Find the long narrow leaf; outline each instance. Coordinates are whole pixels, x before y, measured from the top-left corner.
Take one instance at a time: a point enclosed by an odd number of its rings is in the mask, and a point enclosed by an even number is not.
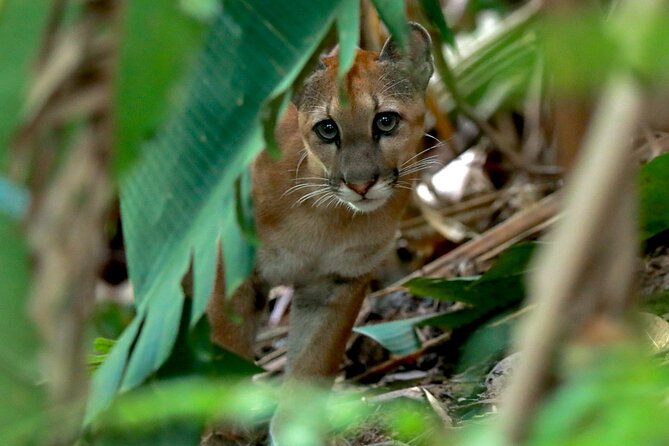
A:
[[[338,11],[337,22],[337,28],[339,43],[339,64],[337,76],[340,82],[353,64],[355,56],[355,52],[358,45],[360,22],[360,4],[359,0],[343,0]]]
[[[207,37],[197,72],[188,90],[184,108],[172,118],[146,150],[144,156],[122,186],[122,208],[129,269],[135,292],[137,311],[136,319],[96,374],[88,409],[87,420],[91,420],[110,403],[118,388],[129,389],[138,384],[161,365],[171,350],[178,329],[182,300],[181,281],[194,251],[222,238],[228,286],[239,284],[250,269],[251,248],[239,234],[234,203],[234,181],[263,147],[259,112],[267,100],[282,94],[291,84],[333,22],[338,2],[299,0],[284,4],[281,8],[269,0],[224,1],[222,11]],[[200,266],[196,280],[211,280],[212,256],[208,255]],[[195,284],[201,305],[206,284]],[[213,220],[219,231],[210,229]]]
[[[140,144],[156,132],[161,122],[167,117],[166,112],[178,104],[177,86],[184,80],[195,60],[196,51],[201,45],[205,27],[198,21],[184,13],[176,1],[170,0],[134,0],[125,4],[123,19],[123,37],[120,49],[120,60],[116,93],[116,103],[118,110],[117,143],[115,153],[115,169],[122,174],[138,156]]]
[[[408,50],[409,41],[408,36],[408,29],[404,1],[402,0],[372,0],[381,18],[390,32],[402,49]]]
[[[453,48],[455,45],[455,33],[450,28],[447,23],[442,10],[439,0],[420,0],[421,4],[426,15],[438,30],[442,40]]]

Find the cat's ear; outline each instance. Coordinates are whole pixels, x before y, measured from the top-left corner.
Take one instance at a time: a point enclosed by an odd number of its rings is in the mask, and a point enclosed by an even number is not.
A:
[[[384,45],[379,56],[379,61],[386,62],[399,63],[406,65],[411,72],[418,84],[424,88],[427,84],[433,72],[433,60],[431,50],[431,38],[425,28],[419,24],[414,22],[409,22],[409,48],[407,54],[403,54],[399,45],[391,36]]]
[[[318,58],[314,65],[313,69],[309,75],[304,79],[300,88],[296,91],[291,100],[299,108],[302,106],[305,96],[310,96],[304,92],[310,89],[312,84],[320,79],[323,71],[325,71],[328,67],[327,61],[333,58],[337,59],[339,51],[339,45],[337,45],[327,53],[322,53]]]
[[[324,53],[320,55],[314,71],[318,71],[323,70],[327,68],[327,66],[325,62],[325,59],[329,59],[331,58],[338,57],[339,51],[339,44],[337,44],[334,48],[327,53]]]

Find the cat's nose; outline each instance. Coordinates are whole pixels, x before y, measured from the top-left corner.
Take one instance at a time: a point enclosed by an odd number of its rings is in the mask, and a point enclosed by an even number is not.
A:
[[[352,190],[363,196],[368,192],[371,187],[375,184],[376,180],[371,180],[371,181],[360,183],[346,183],[346,186]]]

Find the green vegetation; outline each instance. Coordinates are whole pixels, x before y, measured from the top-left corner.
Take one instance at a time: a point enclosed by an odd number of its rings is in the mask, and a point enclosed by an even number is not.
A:
[[[249,174],[249,163],[264,149],[275,150],[272,131],[296,88],[326,46],[339,42],[340,80],[352,63],[367,6],[400,42],[406,44],[407,9],[401,0],[373,0],[368,6],[352,0],[147,1],[119,2],[104,0],[99,12],[75,2],[0,0],[0,100],[7,115],[0,121],[0,391],[0,445],[152,445],[197,444],[206,426],[223,421],[254,428],[268,422],[276,403],[276,384],[270,378],[253,384],[249,378],[263,369],[211,344],[204,312],[213,287],[220,249],[224,258],[227,291],[232,292],[251,271],[257,243],[253,230]],[[445,55],[457,48],[456,37],[478,28],[464,19],[454,25],[436,0],[421,0],[410,18],[426,24],[435,40],[437,78],[433,94],[445,118],[454,123],[463,118],[476,126],[494,121],[500,111],[524,117],[523,126],[531,126],[528,96],[550,96],[556,104],[573,99],[594,102],[606,81],[618,73],[628,73],[648,97],[667,91],[669,16],[666,1],[652,15],[627,2],[561,17],[520,2],[468,1],[467,17],[496,10],[501,18],[495,31],[465,54]],[[103,108],[115,118],[112,133],[97,137],[113,147],[96,167],[95,175],[110,178],[107,206],[119,199],[128,272],[134,291],[134,313],[116,340],[99,338],[88,318],[91,308],[81,309],[80,325],[62,328],[83,333],[80,347],[90,355],[91,383],[77,382],[75,387],[90,387],[85,401],[54,397],[50,363],[42,359],[49,347],[39,326],[44,315],[36,286],[44,260],[39,230],[49,232],[47,189],[59,190],[57,179],[77,176],[63,168],[78,152],[68,145],[70,135],[90,120],[95,125],[100,110],[85,108],[94,95],[77,97],[63,107],[58,98],[89,87],[85,75],[52,94],[43,94],[66,67],[47,64],[41,51],[59,43],[48,19],[60,15],[60,29],[75,29],[81,17],[114,11],[97,37],[114,39],[119,49],[103,76],[115,89]],[[456,307],[355,328],[396,356],[411,356],[426,345],[418,331],[430,327],[458,334],[450,379],[470,380],[453,395],[473,404],[450,407],[450,422],[425,400],[399,398],[386,402],[373,399],[380,391],[350,387],[333,395],[307,386],[298,396],[291,446],[321,444],[324,435],[347,438],[371,424],[398,441],[421,445],[496,445],[504,434],[502,422],[478,401],[486,374],[504,354],[514,351],[514,330],[534,308],[526,304],[528,278],[534,273],[534,253],[549,241],[512,244],[477,274],[454,277],[420,277],[403,284],[411,294],[440,302],[458,302]],[[669,441],[668,372],[665,349],[653,354],[642,331],[629,330],[616,342],[598,343],[584,335],[560,344],[552,372],[554,390],[540,401],[536,417],[528,421],[524,445],[657,445]],[[665,246],[669,227],[669,154],[658,151],[638,171],[638,238],[646,255]],[[669,299],[666,289],[654,293],[645,304],[646,309],[666,319]],[[37,151],[21,153],[19,135],[47,135]],[[509,145],[500,133],[480,129],[484,140]],[[110,217],[96,227],[101,235],[117,222]],[[522,163],[510,156],[505,169],[522,171]],[[193,296],[187,296],[182,283],[190,270]],[[53,288],[75,296],[72,289],[53,278]],[[548,80],[535,91],[532,84],[537,72]],[[570,327],[568,311],[555,315]],[[74,202],[86,200],[65,187]],[[70,222],[74,228],[80,216],[72,212]],[[90,262],[100,262],[97,254],[90,252]],[[97,278],[74,276],[83,283]],[[53,120],[54,133],[43,131]],[[67,65],[68,53],[56,59]]]

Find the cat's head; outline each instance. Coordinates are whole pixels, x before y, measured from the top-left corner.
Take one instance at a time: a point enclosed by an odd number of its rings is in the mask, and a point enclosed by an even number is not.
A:
[[[341,102],[337,84],[338,56],[336,51],[322,58],[319,66],[307,80],[294,102],[298,110],[299,127],[308,156],[310,174],[320,177],[340,201],[357,211],[370,212],[382,206],[397,187],[408,186],[404,182],[416,168],[414,155],[424,132],[425,90],[433,70],[430,36],[419,24],[409,23],[409,50],[404,54],[392,38],[388,39],[380,53],[358,50],[352,67],[343,81],[347,101]]]

